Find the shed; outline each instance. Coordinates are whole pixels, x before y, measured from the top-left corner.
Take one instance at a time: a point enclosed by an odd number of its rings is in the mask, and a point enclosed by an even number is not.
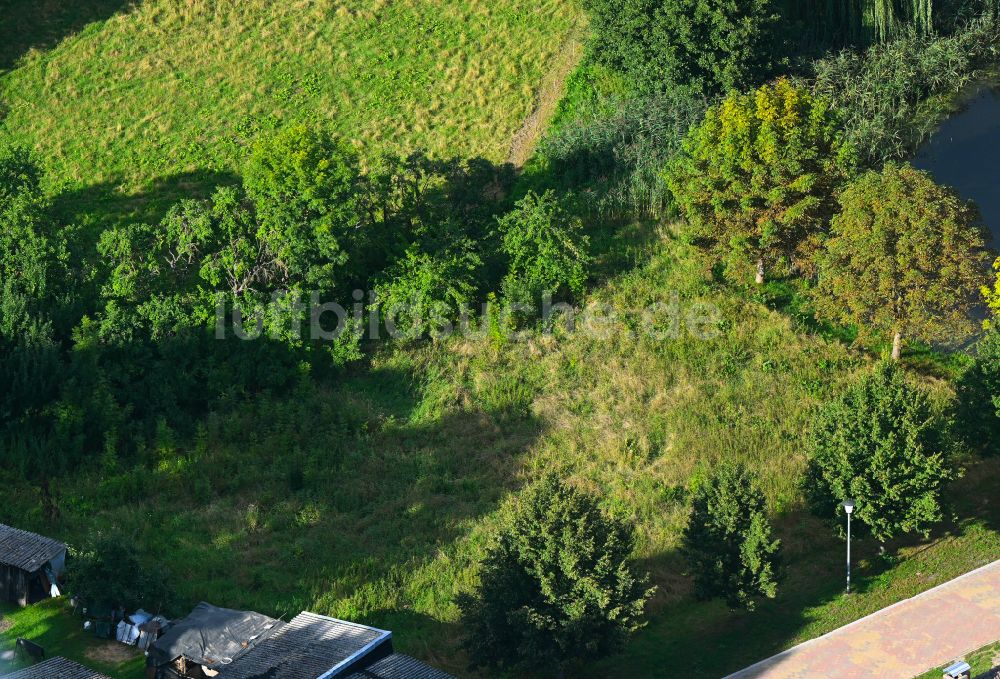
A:
[[[93,670],[61,657],[55,657],[24,669],[0,677],[0,679],[110,679],[110,678]]]
[[[394,653],[372,664],[364,669],[356,671],[348,675],[345,679],[455,679],[453,676],[430,666],[410,656]]]
[[[148,649],[147,667],[152,670],[149,674],[157,679],[171,679],[175,677],[189,677],[195,679],[214,675],[235,661],[280,628],[283,623],[259,613],[220,608],[201,601],[186,618],[178,621]]]
[[[430,667],[415,659],[392,652],[392,632],[309,612],[302,612],[272,635],[220,672],[219,679],[452,679],[450,675]]]
[[[65,568],[66,546],[61,542],[37,534],[0,524],[0,601],[14,602],[22,607],[59,594],[57,583]]]
[[[352,669],[375,661],[392,653],[391,632],[308,612],[302,612],[268,638],[220,673],[220,679],[314,679],[346,675]]]

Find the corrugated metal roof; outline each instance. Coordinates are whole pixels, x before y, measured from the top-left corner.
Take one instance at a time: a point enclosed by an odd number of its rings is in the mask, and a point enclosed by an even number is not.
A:
[[[303,611],[274,634],[220,672],[220,679],[317,679],[341,664],[390,639],[392,634],[386,631]]]
[[[35,572],[66,549],[64,544],[55,540],[37,534],[0,524],[0,563],[20,569],[30,573]]]
[[[11,674],[3,675],[1,679],[110,679],[110,678],[93,670],[61,657],[55,657],[31,667],[17,671]]]
[[[400,654],[393,654],[382,659],[363,670],[348,675],[345,679],[455,679],[453,676],[430,666],[412,657]]]

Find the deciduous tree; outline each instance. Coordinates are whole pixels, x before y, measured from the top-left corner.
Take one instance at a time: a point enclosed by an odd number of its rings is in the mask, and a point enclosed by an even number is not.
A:
[[[832,221],[832,233],[821,260],[819,284],[816,291],[817,315],[833,322],[856,324],[861,339],[871,339],[883,333],[893,338],[892,358],[899,359],[906,336],[926,341],[957,341],[977,327],[970,313],[978,302],[978,291],[985,282],[990,258],[985,246],[986,234],[976,209],[953,191],[936,184],[929,175],[908,165],[887,164],[882,172],[868,172],[851,184],[840,199],[841,211]]]
[[[810,94],[808,90],[783,79],[748,94],[734,93],[709,109],[702,124],[693,129],[684,143],[684,154],[670,164],[667,171],[668,184],[695,236],[707,238],[723,251],[733,264],[754,264],[757,284],[763,283],[767,267],[783,262],[807,267],[834,208],[838,187],[853,173],[854,157],[851,148],[842,143],[839,118],[826,101]]]
[[[854,515],[880,542],[908,532],[927,533],[932,525],[943,518],[942,495],[944,485],[958,475],[947,453],[942,420],[932,410],[927,395],[907,382],[903,370],[895,363],[883,362],[818,412],[811,436],[812,453],[805,482],[806,491],[814,511],[821,516],[835,517],[841,501],[849,498],[857,501]]]

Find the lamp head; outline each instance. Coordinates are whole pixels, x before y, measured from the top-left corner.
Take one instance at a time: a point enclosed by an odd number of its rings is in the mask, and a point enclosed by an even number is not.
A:
[[[850,499],[843,501],[842,506],[847,514],[850,515],[853,511],[855,507],[855,502]]]

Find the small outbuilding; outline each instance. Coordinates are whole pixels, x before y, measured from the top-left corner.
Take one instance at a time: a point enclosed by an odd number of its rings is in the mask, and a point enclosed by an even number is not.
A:
[[[23,607],[53,596],[59,596],[58,581],[64,572],[66,559],[66,547],[63,543],[37,534],[0,524],[0,600],[15,603]]]
[[[55,657],[24,669],[13,672],[15,673],[0,676],[0,679],[110,679],[110,678],[91,669],[61,657]]]
[[[449,675],[430,667],[415,659],[394,653],[391,632],[309,612],[302,612],[234,662],[220,671],[219,679],[428,679],[454,679]]]
[[[258,613],[221,608],[201,601],[185,619],[177,621],[149,647],[147,658],[147,676],[151,679],[199,679],[218,676],[221,671],[271,635],[282,625],[279,621]]]

